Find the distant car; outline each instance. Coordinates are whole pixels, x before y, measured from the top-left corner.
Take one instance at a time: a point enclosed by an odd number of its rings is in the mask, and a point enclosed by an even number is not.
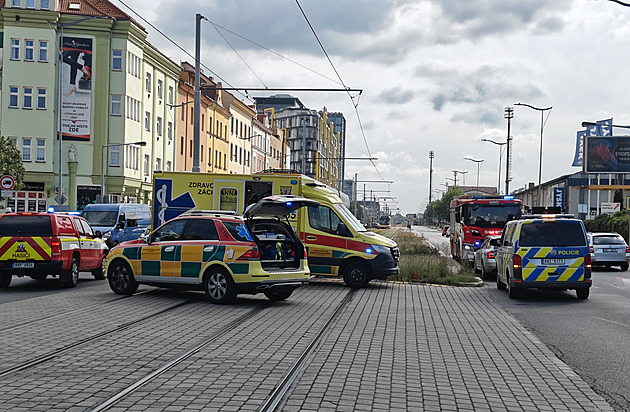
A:
[[[474,252],[474,269],[476,273],[480,273],[482,279],[486,279],[491,275],[496,275],[496,262],[495,258],[497,249],[500,244],[500,236],[487,236],[479,248]]]
[[[630,264],[630,249],[622,236],[617,233],[594,232],[587,234],[591,251],[593,266],[605,266],[603,267],[619,266],[622,271],[627,271]]]
[[[442,236],[449,236],[450,234],[450,225],[444,225],[444,226],[442,230]]]

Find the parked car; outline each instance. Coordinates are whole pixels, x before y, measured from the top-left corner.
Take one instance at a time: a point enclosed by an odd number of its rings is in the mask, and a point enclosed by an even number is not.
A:
[[[0,283],[0,288],[9,288],[13,276],[27,276],[40,281],[50,275],[58,277],[65,287],[76,287],[80,271],[91,271],[95,279],[104,279],[104,266],[107,249],[99,231],[94,231],[87,221],[81,217],[62,213],[49,213],[21,212],[0,215]]]
[[[100,230],[103,234],[103,239],[110,248],[124,241],[137,239],[144,233],[151,223],[151,211],[149,205],[144,204],[122,203],[117,204],[89,204],[85,206],[80,215],[87,220],[95,230]]]
[[[495,258],[497,249],[500,245],[501,236],[487,236],[484,240],[479,248],[474,252],[474,269],[476,273],[480,273],[482,279],[486,279],[491,275],[496,275],[496,262]]]
[[[630,264],[630,249],[622,236],[617,233],[593,232],[595,233],[588,233],[589,244],[592,257],[592,266],[599,266],[608,267],[615,266],[619,266],[622,271],[627,271]]]
[[[446,224],[448,225],[444,225],[442,231],[442,236],[449,236],[450,234],[450,225]]]
[[[297,287],[307,284],[310,278],[306,250],[287,221],[287,217],[301,207],[318,205],[317,201],[295,196],[272,196],[261,199],[258,203],[250,205],[242,216],[235,215],[234,212],[190,210],[168,221],[141,239],[121,243],[110,251],[107,262],[106,271],[111,289],[117,294],[128,295],[135,293],[140,283],[155,286],[204,290],[210,301],[214,303],[230,303],[235,300],[237,294],[249,294],[264,293],[267,298],[274,301],[287,299]]]

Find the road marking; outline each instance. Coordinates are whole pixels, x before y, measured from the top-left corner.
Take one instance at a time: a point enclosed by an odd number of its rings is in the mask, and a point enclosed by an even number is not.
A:
[[[630,325],[623,323],[610,320],[603,318],[593,316],[594,319],[596,319],[604,321],[618,325],[624,326],[626,327],[630,327]]]

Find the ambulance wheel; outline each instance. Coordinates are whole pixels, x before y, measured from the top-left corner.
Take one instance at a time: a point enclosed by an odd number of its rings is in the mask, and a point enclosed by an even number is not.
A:
[[[285,300],[291,296],[293,291],[294,290],[288,290],[284,289],[286,290],[276,290],[278,291],[271,290],[264,292],[265,295],[269,300],[274,301],[281,301]]]
[[[232,278],[223,268],[215,267],[211,267],[206,273],[204,277],[204,290],[209,299],[212,303],[223,304],[233,303],[236,298],[236,287]]]
[[[629,268],[629,263],[624,263],[620,265],[621,272],[622,271],[627,271]]]
[[[345,266],[343,274],[343,278],[346,285],[354,289],[365,287],[368,283],[370,279],[369,269],[365,263],[357,261],[353,261],[355,262],[351,262]]]
[[[590,288],[586,287],[584,288],[580,288],[576,289],[577,298],[581,300],[585,300],[588,299],[590,292]]]
[[[73,257],[71,263],[70,268],[67,272],[63,274],[61,282],[64,287],[68,288],[72,288],[77,286],[79,278],[79,264],[77,259]]]
[[[113,292],[120,295],[131,295],[137,291],[139,285],[135,280],[134,276],[130,267],[123,259],[117,259],[111,263],[109,267],[108,278],[109,285]]]
[[[91,272],[93,276],[96,280],[101,280],[105,279],[105,271],[106,255],[104,254],[101,260],[101,263],[99,267],[95,269]]]
[[[7,288],[10,286],[12,279],[12,275],[10,274],[0,274],[0,288]]]
[[[505,290],[506,288],[506,284],[502,282],[497,272],[496,281],[496,285],[498,290]]]

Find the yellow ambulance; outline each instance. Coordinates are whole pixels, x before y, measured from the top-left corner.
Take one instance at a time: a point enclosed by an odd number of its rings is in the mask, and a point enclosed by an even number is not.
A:
[[[344,204],[337,190],[306,176],[293,173],[262,173],[246,175],[197,173],[187,172],[155,172],[153,182],[154,186],[152,209],[154,228],[190,209],[205,209],[233,211],[241,215],[248,206],[269,195],[297,195],[318,201],[319,205],[302,208],[288,217],[289,222],[307,248],[308,262],[312,275],[323,276],[342,276],[346,284],[353,288],[364,287],[372,279],[383,279],[398,273],[399,249],[393,240],[369,231],[360,223]]]

